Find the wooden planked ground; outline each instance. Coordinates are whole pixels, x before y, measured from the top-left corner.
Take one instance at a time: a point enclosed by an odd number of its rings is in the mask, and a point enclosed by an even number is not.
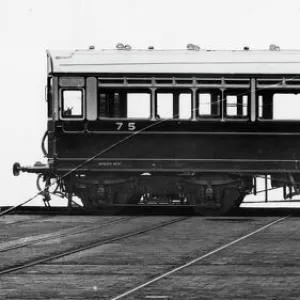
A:
[[[111,299],[120,294],[161,274],[255,230],[280,217],[277,216],[253,216],[212,218],[193,216],[179,222],[139,235],[110,243],[8,274],[0,275],[0,299]],[[193,265],[127,296],[123,299],[299,299],[300,291],[300,218],[291,217],[241,242],[219,252]],[[37,241],[27,246],[10,251],[0,252],[0,269],[20,264],[87,244],[93,242],[143,229],[168,220],[177,219],[178,216],[160,216],[135,216],[126,221],[106,225],[82,234],[42,241]],[[28,240],[40,235],[53,236],[59,232],[69,233],[77,226],[87,228],[92,225],[104,223],[109,220],[125,218],[121,216],[38,216],[10,215],[0,218],[0,249]]]

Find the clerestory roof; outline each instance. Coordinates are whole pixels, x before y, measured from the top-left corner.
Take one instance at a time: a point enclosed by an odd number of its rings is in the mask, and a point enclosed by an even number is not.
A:
[[[90,49],[84,50],[65,51],[53,50],[47,51],[48,57],[48,73],[79,73],[88,74],[92,73],[107,74],[211,74],[295,74],[300,74],[300,50],[281,50],[277,51],[263,50],[238,50],[234,51],[204,50],[117,50],[103,50]]]

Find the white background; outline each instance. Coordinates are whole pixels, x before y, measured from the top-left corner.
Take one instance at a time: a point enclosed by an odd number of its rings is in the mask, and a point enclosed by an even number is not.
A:
[[[0,127],[1,131],[0,148],[0,179],[1,192],[0,205],[12,205],[22,202],[35,193],[35,175],[23,174],[18,177],[12,177],[12,165],[16,160],[23,164],[33,164],[36,160],[44,161],[40,148],[41,139],[46,127],[46,105],[44,94],[46,79],[46,49],[79,49],[94,45],[98,48],[114,48],[118,42],[129,44],[134,48],[146,48],[150,45],[160,48],[185,48],[188,43],[198,44],[201,48],[214,49],[241,49],[246,45],[253,49],[267,49],[271,43],[280,45],[281,49],[300,49],[299,31],[300,27],[300,1],[287,0],[283,1],[253,0],[249,1],[235,0],[209,0],[205,1],[197,0],[172,1],[164,0],[112,0],[108,1],[94,0],[46,1],[38,0],[26,1],[0,0],[0,64],[1,110]],[[34,202],[41,205],[41,199]]]

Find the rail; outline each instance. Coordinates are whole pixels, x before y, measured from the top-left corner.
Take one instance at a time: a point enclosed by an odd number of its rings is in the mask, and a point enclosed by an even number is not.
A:
[[[0,276],[18,271],[24,269],[37,265],[56,259],[60,258],[83,251],[91,249],[102,245],[111,243],[132,237],[138,236],[160,228],[188,219],[188,217],[183,217],[174,219],[168,221],[140,230],[118,236],[112,237],[107,238],[100,241],[92,242],[84,246],[74,249],[66,251],[61,252],[57,254],[47,256],[47,257],[35,259],[31,261],[21,264],[15,264],[14,266],[6,268],[0,270]]]

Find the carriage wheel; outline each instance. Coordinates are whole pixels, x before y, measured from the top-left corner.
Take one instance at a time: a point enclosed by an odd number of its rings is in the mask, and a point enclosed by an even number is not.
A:
[[[142,194],[138,193],[133,193],[128,199],[128,204],[138,204],[142,196]]]
[[[241,196],[238,190],[234,188],[224,188],[221,194],[218,198],[219,199],[214,199],[216,204],[217,203],[219,204],[217,205],[213,205],[210,207],[207,206],[202,204],[197,198],[196,194],[193,194],[190,200],[194,205],[199,205],[195,207],[194,206],[194,211],[204,216],[220,216],[225,214],[229,212],[236,204],[240,196]]]
[[[115,202],[111,200],[107,197],[101,197],[101,198],[94,195],[87,189],[82,192],[78,195],[80,198],[84,207],[88,209],[89,211],[98,213],[106,215],[114,215],[122,212],[123,207],[119,206],[118,207],[114,206],[110,206]]]
[[[114,197],[114,203],[115,203],[119,205],[125,204],[123,205],[130,204],[138,204],[138,203],[141,198],[142,194],[129,192],[125,189],[122,189],[115,192]]]

